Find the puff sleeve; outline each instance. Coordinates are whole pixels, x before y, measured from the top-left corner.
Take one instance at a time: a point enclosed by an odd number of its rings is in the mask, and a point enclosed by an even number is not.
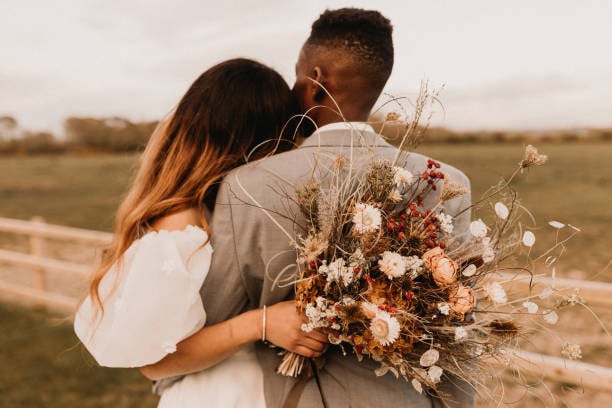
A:
[[[185,230],[150,232],[132,244],[125,254],[122,261],[112,267],[102,280],[99,289],[100,296],[104,306],[104,314],[96,313],[89,295],[79,307],[75,317],[74,328],[78,337],[100,365],[111,367],[139,367],[157,362],[170,353],[176,352],[176,344],[203,327],[206,317],[199,291],[210,267],[212,249],[203,230],[189,225]]]

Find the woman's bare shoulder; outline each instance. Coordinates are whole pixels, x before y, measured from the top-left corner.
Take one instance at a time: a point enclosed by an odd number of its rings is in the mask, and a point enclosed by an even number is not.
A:
[[[195,208],[190,208],[163,217],[156,221],[153,226],[155,230],[181,231],[190,225],[202,227],[202,221],[200,211]]]

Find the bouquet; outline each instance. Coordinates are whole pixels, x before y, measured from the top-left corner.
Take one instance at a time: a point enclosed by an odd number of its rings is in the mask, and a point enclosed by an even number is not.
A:
[[[524,227],[521,219],[527,212],[519,203],[511,182],[528,168],[544,164],[548,158],[532,146],[527,146],[515,172],[490,190],[483,198],[464,210],[481,216],[470,223],[468,231],[455,231],[454,221],[458,215],[445,213],[445,203],[467,193],[467,187],[448,178],[436,160],[428,159],[423,169],[408,171],[403,167],[401,155],[393,162],[373,158],[358,169],[349,157],[340,156],[332,158],[323,175],[295,188],[295,197],[306,222],[306,233],[294,243],[301,268],[300,277],[296,281],[296,305],[309,321],[302,326],[304,331],[323,329],[328,331],[330,342],[355,355],[358,360],[369,358],[381,364],[374,372],[379,376],[389,373],[410,382],[419,393],[428,390],[434,392],[444,373],[458,376],[475,387],[491,358],[510,363],[505,351],[515,346],[531,319],[538,324],[551,325],[556,323],[558,309],[582,302],[577,293],[565,299],[551,291],[510,299],[503,285],[525,274],[532,277],[535,264],[540,261],[548,268],[554,268],[555,252],[578,230],[574,227],[567,238],[557,242],[545,253],[535,258],[530,255],[536,236]],[[296,354],[285,352],[277,371],[284,375],[299,376],[310,362]],[[569,344],[564,347],[564,357],[580,358],[580,346]],[[562,229],[565,225],[553,220],[550,227]],[[407,136],[421,128],[408,126]],[[397,121],[398,115],[386,118]]]

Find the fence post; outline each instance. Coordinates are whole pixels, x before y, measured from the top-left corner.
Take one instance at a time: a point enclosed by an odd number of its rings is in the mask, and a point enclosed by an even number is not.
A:
[[[32,255],[38,258],[43,258],[45,255],[45,238],[39,232],[33,232],[30,236],[30,251]],[[46,271],[44,267],[41,266],[34,269],[34,287],[42,291],[46,291]],[[32,217],[32,221],[37,227],[45,225],[44,219],[41,216]],[[45,307],[45,303],[37,303],[36,306]]]

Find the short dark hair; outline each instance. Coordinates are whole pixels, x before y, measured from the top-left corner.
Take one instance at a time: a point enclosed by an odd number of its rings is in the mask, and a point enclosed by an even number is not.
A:
[[[392,36],[393,28],[389,20],[378,11],[355,8],[343,8],[335,10],[327,10],[312,24],[311,33],[305,44],[310,45],[344,49],[359,60],[370,64],[381,70],[388,78],[393,67],[394,55]]]

